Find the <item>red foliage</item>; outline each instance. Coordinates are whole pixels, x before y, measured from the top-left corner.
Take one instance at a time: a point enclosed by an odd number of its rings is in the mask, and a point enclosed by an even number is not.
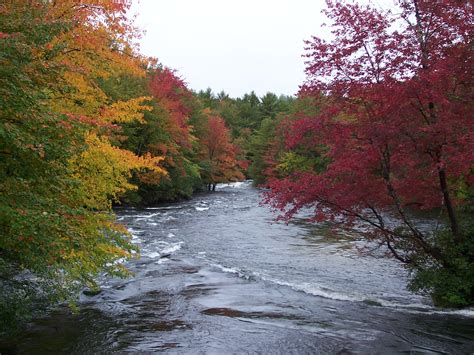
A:
[[[415,233],[419,233],[405,212],[407,206],[425,209],[445,208],[454,237],[460,237],[454,208],[463,202],[461,195],[456,193],[461,185],[474,184],[471,170],[474,165],[474,128],[472,92],[472,36],[473,12],[471,1],[433,1],[401,0],[398,17],[389,12],[381,12],[370,7],[327,0],[327,15],[333,22],[332,28],[333,40],[329,41],[316,37],[307,42],[307,79],[299,94],[323,98],[320,102],[322,106],[319,116],[297,119],[292,125],[286,141],[289,149],[314,146],[321,143],[327,146],[330,163],[324,173],[300,172],[282,179],[274,177],[266,201],[281,209],[289,208],[288,217],[304,206],[314,206],[316,219],[343,217],[348,221],[359,218],[369,222],[386,236],[388,228],[383,217],[384,212],[394,211],[399,219]]]
[[[192,93],[187,88],[183,80],[177,76],[173,70],[166,68],[162,69],[156,69],[151,78],[149,85],[150,92],[158,103],[158,105],[166,111],[169,120],[168,125],[169,132],[177,144],[186,147],[190,148],[191,142],[191,136],[188,123],[189,116],[192,110],[189,103],[192,97]]]
[[[230,134],[229,130],[225,125],[225,121],[220,117],[209,113],[206,128],[202,137],[200,137],[202,146],[204,150],[202,156],[204,161],[209,163],[208,179],[210,183],[226,182],[228,181],[243,180],[244,177],[240,171],[246,163],[240,164],[236,158],[238,148],[231,143]]]

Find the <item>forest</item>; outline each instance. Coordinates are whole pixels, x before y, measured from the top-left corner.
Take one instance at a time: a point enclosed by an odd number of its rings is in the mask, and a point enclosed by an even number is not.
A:
[[[114,276],[130,277],[123,261],[140,256],[125,227],[115,219],[114,206],[149,206],[192,197],[196,192],[213,190],[220,183],[252,179],[255,186],[264,187],[264,202],[281,213],[280,219],[290,221],[301,209],[312,209],[314,222],[328,221],[344,228],[365,225],[364,237],[411,270],[411,290],[429,294],[440,307],[469,307],[474,305],[474,133],[472,76],[473,10],[470,1],[400,1],[399,18],[370,7],[329,0],[326,14],[331,22],[332,40],[314,37],[306,42],[306,79],[296,97],[249,93],[236,99],[223,92],[193,91],[179,73],[158,60],[141,55],[137,44],[141,33],[128,16],[129,0],[67,0],[59,1],[21,0],[0,3],[0,296],[1,332],[11,328],[53,304],[67,301],[74,310],[78,292],[85,288],[98,289],[97,276],[103,273]],[[436,215],[437,227],[428,231],[419,227],[413,217],[416,212]]]

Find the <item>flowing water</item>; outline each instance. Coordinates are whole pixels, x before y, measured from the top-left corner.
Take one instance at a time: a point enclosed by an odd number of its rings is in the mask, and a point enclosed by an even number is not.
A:
[[[407,274],[394,260],[361,255],[357,249],[365,244],[355,233],[338,235],[327,226],[311,224],[301,220],[288,224],[274,222],[275,216],[265,207],[259,206],[260,194],[247,183],[221,185],[215,193],[199,195],[188,201],[144,209],[117,209],[118,217],[133,233],[133,242],[141,247],[141,258],[128,264],[135,277],[125,280],[105,279],[100,295],[81,295],[79,315],[72,315],[64,308],[31,323],[25,332],[11,341],[6,352],[19,353],[69,353],[154,352],[185,353],[352,354],[429,353],[474,354],[474,310],[438,311],[431,306],[428,299],[411,294],[405,288]]]

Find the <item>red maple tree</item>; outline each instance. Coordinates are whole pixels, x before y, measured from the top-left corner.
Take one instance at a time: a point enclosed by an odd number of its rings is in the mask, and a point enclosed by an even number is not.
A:
[[[420,230],[408,211],[414,208],[429,210],[437,208],[445,215],[450,231],[452,245],[461,247],[469,238],[460,225],[458,208],[466,204],[474,183],[472,171],[474,165],[472,67],[473,5],[468,1],[442,1],[400,0],[394,12],[378,10],[371,7],[328,0],[326,14],[332,22],[331,40],[314,37],[307,42],[306,83],[301,87],[300,96],[311,96],[321,104],[319,115],[294,120],[286,140],[288,149],[309,149],[322,144],[328,148],[321,152],[329,162],[324,172],[298,171],[272,180],[265,201],[285,211],[288,218],[303,207],[314,207],[316,220],[342,220],[348,225],[359,219],[372,228],[370,236],[398,259],[415,267],[421,263],[419,255],[425,255],[433,262],[444,267],[449,265],[449,258],[432,233]]]

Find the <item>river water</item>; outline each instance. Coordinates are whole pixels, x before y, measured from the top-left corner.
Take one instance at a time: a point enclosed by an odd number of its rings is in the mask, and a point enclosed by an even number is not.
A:
[[[81,295],[79,315],[71,315],[65,307],[31,323],[26,330],[10,343],[7,353],[63,353],[160,352],[179,353],[352,354],[429,353],[474,354],[474,310],[438,311],[433,308],[428,299],[411,294],[405,289],[407,273],[393,260],[361,255],[358,250],[364,243],[356,233],[342,235],[323,225],[310,224],[301,219],[289,224],[273,222],[275,217],[266,207],[259,206],[260,194],[247,182],[218,186],[217,192],[195,196],[192,200],[145,209],[117,209],[118,218],[133,233],[133,242],[141,247],[141,258],[128,264],[135,277],[126,280],[104,279],[102,292],[94,296]]]

